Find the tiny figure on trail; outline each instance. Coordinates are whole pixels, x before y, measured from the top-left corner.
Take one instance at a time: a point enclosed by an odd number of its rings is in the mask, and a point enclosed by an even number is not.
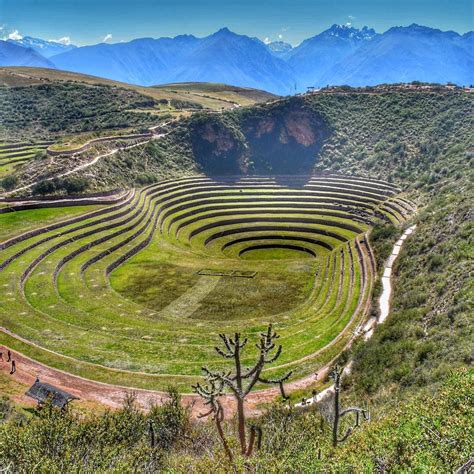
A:
[[[12,359],[11,355],[12,357],[12,355],[10,350],[7,351],[7,355],[8,359],[7,357],[7,362],[10,362]]]
[[[4,362],[3,361],[3,352],[0,351],[0,361]]]
[[[13,375],[16,371],[16,363],[13,359],[11,362],[11,368],[10,375]]]

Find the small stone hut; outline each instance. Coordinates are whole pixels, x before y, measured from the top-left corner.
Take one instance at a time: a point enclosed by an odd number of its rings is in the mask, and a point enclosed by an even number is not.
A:
[[[48,399],[51,400],[52,405],[61,409],[62,410],[66,409],[70,401],[79,399],[77,397],[50,384],[41,382],[37,377],[35,382],[25,394],[30,397],[36,400],[41,407]]]

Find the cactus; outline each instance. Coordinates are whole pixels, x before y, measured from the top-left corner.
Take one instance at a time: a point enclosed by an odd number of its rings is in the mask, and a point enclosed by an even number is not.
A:
[[[368,410],[355,407],[350,407],[341,411],[340,406],[340,381],[342,373],[342,369],[336,365],[331,372],[331,377],[334,381],[334,413],[332,439],[333,445],[335,448],[338,443],[344,442],[356,428],[360,427],[361,417],[366,421],[370,421],[370,415]],[[355,420],[354,425],[348,428],[345,434],[341,438],[338,435],[340,419],[349,414],[354,412],[355,416]]]
[[[149,419],[148,422],[149,438],[150,442],[150,446],[151,448],[155,448],[156,444],[156,439],[155,435],[154,424],[152,419]]]
[[[199,396],[205,400],[204,405],[209,407],[208,411],[199,415],[199,418],[203,418],[212,415],[215,422],[217,430],[227,456],[232,463],[233,461],[233,456],[224,433],[222,425],[224,418],[224,413],[222,405],[219,400],[219,398],[223,393],[224,384],[218,380],[211,380],[208,384],[202,385],[198,383],[192,388]]]
[[[250,431],[250,438],[248,444],[246,434],[246,423],[244,406],[246,398],[257,382],[278,385],[283,398],[287,399],[283,384],[291,375],[291,371],[281,378],[273,379],[265,379],[261,375],[265,366],[276,361],[281,354],[282,346],[276,347],[275,341],[279,337],[270,324],[265,332],[260,334],[260,341],[256,346],[259,351],[258,357],[252,368],[242,368],[241,353],[248,342],[247,338],[242,339],[240,333],[235,333],[233,338],[220,334],[224,348],[214,347],[218,354],[226,359],[234,359],[234,371],[213,371],[205,367],[203,369],[207,382],[206,387],[199,384],[193,387],[194,391],[206,400],[206,404],[211,406],[210,411],[202,416],[207,416],[213,413],[217,424],[217,419],[223,418],[223,411],[218,399],[226,388],[233,394],[237,404],[237,412],[238,432],[241,454],[247,457],[252,455],[254,448],[255,440],[257,440],[257,449],[261,446],[262,433],[260,428],[253,426]],[[219,421],[218,430],[223,429]],[[219,431],[222,440],[223,437]]]

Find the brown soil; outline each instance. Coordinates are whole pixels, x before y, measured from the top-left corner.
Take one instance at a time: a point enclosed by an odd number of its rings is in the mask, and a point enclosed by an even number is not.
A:
[[[43,382],[49,383],[78,397],[83,401],[99,404],[105,407],[115,409],[121,407],[125,398],[132,394],[136,397],[136,401],[142,409],[147,409],[151,406],[162,404],[167,398],[167,393],[149,390],[137,389],[98,382],[79,377],[44,365],[20,353],[11,351],[16,364],[16,373],[10,376],[15,382],[24,386],[25,390],[34,383],[37,377]],[[272,401],[279,395],[279,390],[275,387],[251,393],[247,400],[246,409],[248,416],[255,416],[261,413],[263,405]],[[318,375],[312,375],[285,385],[286,392],[303,389],[324,378],[327,372],[327,368],[319,371]],[[192,417],[196,418],[204,409],[200,397],[184,394],[182,398],[183,404],[190,407]],[[232,396],[226,395],[221,400],[225,410],[226,417],[231,418],[235,412],[235,404]],[[25,395],[13,397],[17,403],[24,405],[34,405],[35,402]],[[0,363],[0,372],[9,373],[11,368],[11,364],[4,361]],[[0,346],[0,351],[5,355],[8,349],[6,346]]]

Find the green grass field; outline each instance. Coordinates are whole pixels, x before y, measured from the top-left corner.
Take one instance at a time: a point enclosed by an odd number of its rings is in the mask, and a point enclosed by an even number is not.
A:
[[[333,175],[325,177],[275,179],[262,177],[236,179],[195,177],[164,181],[136,191],[134,195],[105,209],[80,210],[74,214],[74,220],[0,245],[1,325],[20,337],[22,341],[6,334],[0,335],[0,341],[49,365],[95,380],[142,388],[164,389],[171,383],[186,393],[201,374],[201,366],[222,364],[214,349],[219,333],[239,331],[253,337],[270,322],[275,325],[284,349],[278,365],[266,372],[273,376],[292,368],[295,378],[312,373],[338,354],[364,321],[371,293],[374,273],[373,259],[366,235],[375,219],[403,222],[411,212],[411,205],[398,197],[399,191],[392,184],[360,178]],[[25,211],[26,229],[41,221],[38,211]],[[255,354],[249,351],[244,362],[250,363]],[[9,237],[16,233],[10,225]]]
[[[51,142],[44,142],[32,143],[0,143],[0,179],[7,175],[14,173],[20,167],[32,159],[47,148]]]

